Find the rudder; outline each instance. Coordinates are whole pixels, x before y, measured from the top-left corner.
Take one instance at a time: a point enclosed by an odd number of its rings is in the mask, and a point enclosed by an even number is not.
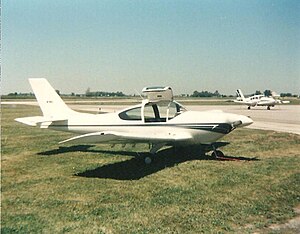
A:
[[[243,101],[245,98],[241,90],[242,89],[238,89],[236,92],[238,97],[240,97]]]

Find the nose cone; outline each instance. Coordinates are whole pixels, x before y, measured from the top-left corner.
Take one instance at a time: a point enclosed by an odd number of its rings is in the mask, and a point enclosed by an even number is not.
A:
[[[240,117],[240,121],[243,122],[238,126],[241,127],[247,126],[253,123],[253,120],[249,117],[241,115]]]

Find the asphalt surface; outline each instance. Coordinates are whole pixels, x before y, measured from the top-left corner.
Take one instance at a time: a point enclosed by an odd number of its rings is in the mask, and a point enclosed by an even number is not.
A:
[[[191,110],[209,110],[218,109],[227,112],[245,115],[250,117],[253,119],[254,123],[247,127],[250,128],[255,129],[272,130],[282,132],[286,132],[300,134],[300,105],[278,105],[270,109],[272,110],[267,110],[266,107],[256,107],[248,110],[246,106],[230,105],[228,106],[187,106]]]

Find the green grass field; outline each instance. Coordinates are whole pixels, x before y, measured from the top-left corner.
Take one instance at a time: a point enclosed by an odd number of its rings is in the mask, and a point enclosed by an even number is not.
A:
[[[222,149],[230,157],[241,159],[237,161],[227,161],[213,160],[208,157],[201,157],[192,152],[182,151],[176,153],[172,150],[165,149],[158,153],[156,160],[150,165],[145,165],[136,155],[144,155],[148,150],[148,145],[138,145],[134,148],[118,146],[112,149],[109,145],[87,146],[58,146],[57,142],[72,136],[68,133],[56,132],[43,129],[28,127],[14,121],[14,118],[40,114],[38,107],[4,105],[2,109],[1,166],[2,173],[1,178],[2,201],[1,220],[1,233],[179,233],[277,233],[269,227],[275,224],[284,223],[296,216],[294,208],[300,205],[300,135],[246,129],[236,130],[222,139],[232,143]],[[295,233],[294,229],[284,229],[283,233]]]

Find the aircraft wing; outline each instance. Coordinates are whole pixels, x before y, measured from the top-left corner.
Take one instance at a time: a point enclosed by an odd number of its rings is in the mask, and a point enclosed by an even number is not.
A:
[[[240,100],[233,100],[233,102],[241,104],[251,104],[251,103],[246,101]]]
[[[134,142],[138,143],[139,142],[150,143],[148,142],[155,143],[161,142],[168,143],[182,141],[187,141],[192,139],[192,136],[188,134],[182,135],[184,134],[180,134],[180,136],[169,136],[171,135],[165,133],[159,134],[155,136],[149,136],[145,134],[133,134],[121,132],[107,131],[103,131],[105,132],[97,132],[85,134],[73,137],[69,139],[59,142],[59,144],[66,143],[80,144],[85,143],[115,143],[122,142],[126,143],[127,142],[129,143]]]
[[[244,101],[240,100],[234,100],[235,103],[244,104],[250,106],[256,106],[257,104],[257,102]]]
[[[283,100],[276,99],[276,103],[279,104],[289,104],[290,102],[291,101]]]

